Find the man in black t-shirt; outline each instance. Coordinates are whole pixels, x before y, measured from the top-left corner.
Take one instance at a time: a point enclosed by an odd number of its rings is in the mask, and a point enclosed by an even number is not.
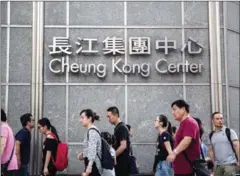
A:
[[[20,176],[28,176],[28,166],[30,158],[30,154],[31,138],[31,131],[34,126],[34,125],[32,122],[32,115],[29,113],[22,115],[20,118],[21,123],[23,127],[16,135],[15,137],[16,141],[16,151],[18,162],[19,172]]]
[[[114,133],[114,135],[116,139],[114,146],[113,146],[116,151],[117,160],[117,164],[115,168],[116,174],[116,176],[128,176],[130,172],[130,163],[129,158],[130,148],[130,144],[129,133],[127,128],[125,124],[122,122],[121,121],[119,117],[119,111],[117,107],[111,107],[107,109],[107,116],[110,123],[115,126]]]

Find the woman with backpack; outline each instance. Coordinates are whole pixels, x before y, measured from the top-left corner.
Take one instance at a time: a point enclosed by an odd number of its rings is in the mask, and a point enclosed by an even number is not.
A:
[[[102,131],[101,136],[108,144],[110,148],[109,151],[110,149],[110,153],[112,157],[114,160],[114,165],[116,165],[117,164],[116,159],[116,152],[113,148],[112,145],[114,144],[115,140],[115,139],[114,135],[112,135],[108,132],[103,132]],[[112,170],[108,169],[103,169],[103,176],[115,176],[115,169],[113,168]]]
[[[172,129],[171,124],[168,120],[166,116],[162,115],[158,115],[156,119],[154,125],[154,127],[158,130],[159,134],[157,140],[157,146],[156,144],[157,149],[156,153],[155,158],[153,169],[155,173],[155,176],[173,176],[173,173],[172,164],[167,161],[167,156],[173,152],[172,150],[173,148],[174,141],[172,135]]]
[[[57,147],[59,142],[59,138],[55,127],[51,125],[50,120],[47,118],[43,118],[38,121],[38,128],[40,132],[41,133],[45,136],[45,140],[43,144],[42,153],[43,154],[42,163],[43,168],[42,169],[42,175],[47,176],[55,176],[57,171],[57,170],[53,163],[52,159],[52,157],[55,161],[57,152]]]
[[[85,170],[82,174],[82,176],[101,176],[102,174],[102,168],[100,159],[101,153],[101,144],[102,146],[100,133],[96,126],[93,125],[93,124],[95,120],[99,120],[99,116],[98,116],[90,109],[85,109],[80,112],[80,122],[82,123],[83,127],[87,128],[87,131],[84,138],[84,147],[83,152],[79,153],[77,157],[78,157],[79,160],[84,160],[85,166]]]

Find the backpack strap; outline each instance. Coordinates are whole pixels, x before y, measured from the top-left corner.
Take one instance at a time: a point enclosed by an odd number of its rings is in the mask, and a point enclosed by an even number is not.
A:
[[[89,140],[89,134],[90,130],[93,130],[96,131],[99,135],[101,139],[101,135],[99,131],[95,128],[90,128],[87,133],[87,140]]]
[[[100,132],[95,128],[90,128],[87,133],[87,142],[89,139],[89,134],[90,130],[94,130],[95,131],[99,134],[101,142],[102,142],[103,137],[102,139]],[[101,157],[99,155],[97,151],[96,154],[97,152],[97,156],[101,162]],[[103,144],[102,143],[102,145],[103,145]]]
[[[202,147],[202,142],[201,140],[200,147],[201,155],[203,160],[205,161],[205,158]]]
[[[125,128],[128,132],[129,135],[129,131],[127,127],[123,122],[121,125],[120,123],[120,125],[116,127],[115,131],[116,131],[120,128],[118,127],[124,126]]]
[[[212,131],[209,135],[210,143],[212,138],[212,137],[215,131]]]
[[[54,133],[51,132],[46,134],[51,136],[56,140],[57,140],[58,143],[60,143],[60,141]]]
[[[5,163],[6,168],[5,168],[6,170],[3,171],[2,172],[5,172],[8,169],[8,167],[11,161],[14,153],[14,149],[15,149],[15,140],[14,140],[13,148],[10,157],[7,162]],[[14,137],[14,136],[13,136]],[[15,138],[14,139],[15,139]]]
[[[238,159],[237,155],[233,146],[233,143],[231,139],[231,130],[228,128],[226,128],[225,132],[229,142],[231,146],[237,160],[238,160]]]

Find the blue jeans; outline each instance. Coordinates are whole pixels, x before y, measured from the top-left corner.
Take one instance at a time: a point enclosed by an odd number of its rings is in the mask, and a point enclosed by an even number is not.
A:
[[[29,176],[28,169],[28,165],[22,165],[20,169],[19,170],[19,175],[22,176]]]
[[[175,175],[173,173],[172,164],[171,164],[166,161],[159,161],[159,162],[156,169],[155,176],[171,176]]]

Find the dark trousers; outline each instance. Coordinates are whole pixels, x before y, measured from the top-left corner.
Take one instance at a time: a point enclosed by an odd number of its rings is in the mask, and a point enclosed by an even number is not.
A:
[[[92,174],[91,172],[90,176],[101,176],[99,172],[95,162],[94,161],[92,168]],[[89,162],[87,158],[84,158],[85,168],[85,172],[87,167],[88,166],[88,162]]]
[[[28,169],[28,165],[22,165],[18,172],[18,175],[21,176],[29,176]]]
[[[4,172],[4,174],[2,175],[7,176],[17,176],[17,170],[12,170]]]
[[[130,174],[130,164],[129,160],[124,161],[118,160],[117,163],[116,167],[115,165],[115,170],[116,176],[129,176]]]
[[[194,176],[194,174],[175,174],[175,176]]]

